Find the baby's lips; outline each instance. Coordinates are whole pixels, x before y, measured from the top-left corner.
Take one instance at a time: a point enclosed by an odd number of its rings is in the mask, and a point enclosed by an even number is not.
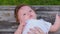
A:
[[[32,15],[29,16],[30,18],[34,16]]]
[[[32,15],[29,16],[32,17]]]

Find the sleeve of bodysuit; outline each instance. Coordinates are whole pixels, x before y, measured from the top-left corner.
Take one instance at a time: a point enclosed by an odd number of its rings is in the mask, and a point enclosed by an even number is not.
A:
[[[42,21],[45,23],[43,23],[47,31],[48,33],[52,24],[51,23],[46,21],[42,19]]]
[[[48,30],[49,31],[52,24],[49,22],[45,21],[45,23],[44,23],[46,27]]]

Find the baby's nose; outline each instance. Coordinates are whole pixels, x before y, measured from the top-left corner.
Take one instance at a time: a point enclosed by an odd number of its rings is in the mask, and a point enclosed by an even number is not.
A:
[[[31,13],[28,13],[28,15],[31,15]]]

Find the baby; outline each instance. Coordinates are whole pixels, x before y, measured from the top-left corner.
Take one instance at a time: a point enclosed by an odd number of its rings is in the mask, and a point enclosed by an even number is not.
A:
[[[45,34],[49,32],[51,25],[51,23],[47,22],[42,19],[39,20],[35,19],[31,19],[27,20],[26,24],[27,23],[23,31],[23,34],[27,34],[27,33],[30,29],[31,28],[35,27],[39,27],[44,33]]]
[[[31,28],[38,27],[42,30],[44,34],[48,33],[50,30],[50,32],[54,32],[58,30],[60,26],[60,18],[57,13],[56,17],[55,22],[52,26],[51,23],[44,21],[43,19],[37,20],[36,13],[35,12],[30,6],[26,5],[20,5],[22,6],[17,6],[15,10],[15,16],[17,19],[17,20],[20,24],[18,27],[18,28],[14,34],[29,34],[26,32],[30,32],[31,34],[30,29]],[[33,31],[32,34],[34,34]],[[40,33],[39,32],[39,34],[40,34]]]

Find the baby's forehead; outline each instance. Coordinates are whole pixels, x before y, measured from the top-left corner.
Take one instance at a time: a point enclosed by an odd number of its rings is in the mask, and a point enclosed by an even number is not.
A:
[[[24,6],[20,8],[19,11],[19,12],[23,12],[23,13],[28,11],[32,9],[28,6]]]
[[[32,8],[28,6],[24,6],[20,8],[23,10],[31,9]]]

